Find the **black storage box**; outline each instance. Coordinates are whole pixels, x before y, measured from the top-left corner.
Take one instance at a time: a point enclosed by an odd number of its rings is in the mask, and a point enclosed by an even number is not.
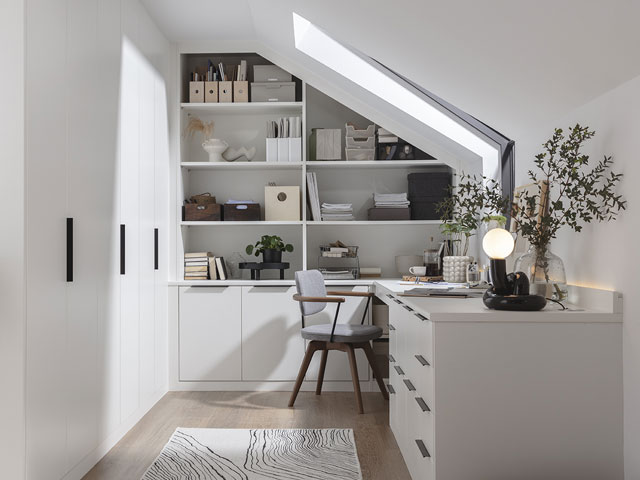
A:
[[[452,175],[451,171],[435,171],[431,172],[424,172],[412,173],[408,175],[408,197],[410,202],[411,214],[411,220],[435,220],[440,219],[441,215],[436,209],[438,203],[442,202],[446,197],[450,195],[450,190],[452,183]]]
[[[373,221],[385,221],[406,220],[410,220],[410,208],[391,208],[376,207],[368,209],[368,220]]]

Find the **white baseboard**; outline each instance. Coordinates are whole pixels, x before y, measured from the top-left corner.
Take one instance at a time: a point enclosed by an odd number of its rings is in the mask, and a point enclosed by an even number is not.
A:
[[[181,381],[170,385],[170,391],[250,391],[282,391],[291,392],[295,382],[291,381],[249,382],[248,381],[226,382],[187,382]],[[323,392],[353,392],[353,386],[351,381],[325,381],[323,384]],[[360,386],[362,392],[379,391],[376,381],[361,381]],[[316,381],[306,381],[302,383],[301,391],[315,391],[316,385]]]
[[[61,480],[81,480],[129,431],[167,392],[168,388],[163,388],[160,392],[150,399],[128,418],[95,449],[88,454],[65,475]]]

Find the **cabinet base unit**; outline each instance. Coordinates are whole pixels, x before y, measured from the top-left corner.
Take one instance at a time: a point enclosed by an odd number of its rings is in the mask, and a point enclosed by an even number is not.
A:
[[[479,299],[457,299],[404,297],[387,288],[376,286],[376,294],[389,305],[390,384],[394,392],[390,401],[390,424],[413,480],[542,479],[623,479],[621,314],[587,309],[562,313],[558,309],[540,312],[497,312],[485,309]]]

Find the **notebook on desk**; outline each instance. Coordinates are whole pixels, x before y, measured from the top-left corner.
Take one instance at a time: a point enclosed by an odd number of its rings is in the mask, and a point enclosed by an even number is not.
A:
[[[484,290],[457,288],[424,288],[419,287],[406,290],[398,296],[417,297],[434,297],[457,298],[480,298],[484,295]]]

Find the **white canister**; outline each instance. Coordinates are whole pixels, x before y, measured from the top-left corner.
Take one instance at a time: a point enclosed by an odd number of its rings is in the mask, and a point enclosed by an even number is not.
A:
[[[450,283],[466,283],[466,274],[468,266],[473,260],[473,257],[469,256],[445,256],[443,259],[443,281]]]

